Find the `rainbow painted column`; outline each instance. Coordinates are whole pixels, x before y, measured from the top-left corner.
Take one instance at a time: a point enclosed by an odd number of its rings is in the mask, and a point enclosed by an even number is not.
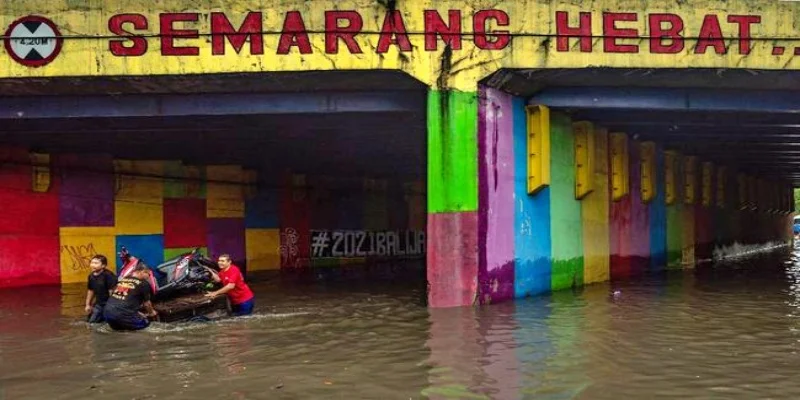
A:
[[[429,307],[444,307],[468,305],[475,301],[477,294],[478,247],[477,243],[478,235],[477,142],[477,126],[476,122],[478,105],[476,93],[442,90],[430,90],[428,97],[428,192],[427,275],[429,286]]]
[[[561,114],[551,114],[550,160],[551,164],[550,201],[552,271],[551,272],[551,290],[557,290],[582,286],[584,277],[583,240],[582,231],[581,202],[575,198],[575,153],[574,134],[571,119]]]
[[[609,280],[617,280],[669,268],[691,268],[698,259],[694,249],[700,246],[699,256],[707,260],[717,248],[710,233],[722,219],[733,220],[739,213],[756,231],[748,238],[745,232],[729,232],[738,225],[732,221],[725,226],[731,242],[761,244],[780,235],[764,211],[729,212],[726,217],[711,216],[717,204],[711,204],[712,166],[689,155],[668,152],[657,143],[632,141],[625,132],[611,132],[588,121],[573,121],[567,114],[541,107],[527,107],[525,100],[495,89],[481,86],[477,95],[460,92],[431,92],[429,98],[429,169],[428,270],[430,307],[441,307],[493,303]],[[541,184],[529,189],[529,154],[535,154],[534,162],[541,162]]]
[[[607,130],[592,126],[595,146],[594,179],[593,184],[594,190],[585,196],[581,202],[582,208],[584,259],[584,284],[608,281],[610,277],[610,202],[609,181],[608,134]]]
[[[665,269],[668,257],[667,252],[667,212],[665,196],[664,155],[664,151],[662,145],[656,144],[655,149],[655,169],[656,173],[655,182],[655,196],[649,205],[650,249],[650,268],[653,272]]]
[[[531,195],[527,191],[527,151],[528,127],[524,100],[494,89],[481,87],[478,117],[479,178],[478,237],[478,266],[477,273],[479,298],[482,303],[498,302],[580,285],[585,282],[583,212],[581,201],[575,199],[574,150],[575,142],[571,119],[561,115],[553,115],[550,121],[549,166],[552,176],[549,185]],[[608,275],[608,245],[602,246],[602,238],[607,238],[607,195],[597,193],[586,215],[591,217],[592,239],[590,250],[593,257],[591,280],[605,280]],[[594,179],[606,179],[605,169],[600,168],[592,174]]]

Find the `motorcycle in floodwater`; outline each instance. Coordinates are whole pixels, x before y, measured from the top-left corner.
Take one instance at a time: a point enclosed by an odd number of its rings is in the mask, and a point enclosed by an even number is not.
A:
[[[216,263],[203,255],[198,247],[192,251],[166,261],[154,268],[149,268],[149,280],[154,296],[154,300],[166,300],[192,293],[198,293],[214,284],[210,270],[219,271]],[[140,259],[131,254],[123,246],[119,254],[122,265],[119,274],[119,278],[128,277],[137,265],[142,264],[147,265]]]

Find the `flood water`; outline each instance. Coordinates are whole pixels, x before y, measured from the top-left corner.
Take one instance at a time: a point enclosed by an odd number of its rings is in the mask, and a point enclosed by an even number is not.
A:
[[[800,398],[800,260],[786,254],[736,264],[676,273],[624,284],[602,284],[506,304],[430,311],[424,305],[424,282],[405,284],[342,284],[279,288],[272,282],[256,283],[257,313],[252,317],[213,323],[156,325],[141,333],[119,333],[81,323],[83,287],[0,290],[0,399],[65,399],[102,398],[127,399],[403,399],[436,398],[490,399],[551,399],[688,398],[707,399]]]

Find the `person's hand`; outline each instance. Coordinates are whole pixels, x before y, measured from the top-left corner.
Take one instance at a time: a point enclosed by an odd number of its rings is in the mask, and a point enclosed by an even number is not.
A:
[[[92,312],[93,307],[91,305],[87,305],[86,304],[85,309],[86,314],[91,314]]]
[[[149,316],[149,317],[153,318],[157,316],[158,314],[158,312],[154,309]]]
[[[212,292],[209,292],[205,294],[205,297],[212,298],[216,297],[216,293]]]
[[[211,268],[206,266],[203,266],[203,267],[212,277],[215,281],[220,279],[218,273]]]

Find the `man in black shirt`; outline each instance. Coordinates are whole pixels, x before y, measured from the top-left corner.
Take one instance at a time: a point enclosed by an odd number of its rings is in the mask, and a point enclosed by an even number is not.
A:
[[[134,269],[130,277],[120,279],[116,287],[113,291],[104,309],[104,316],[110,327],[115,330],[140,330],[149,326],[148,317],[153,317],[157,315],[150,300],[152,289],[148,280],[149,276],[149,267],[139,263]],[[143,307],[147,314],[139,312]]]
[[[98,323],[103,322],[103,310],[111,292],[117,284],[117,279],[115,274],[106,269],[107,265],[107,258],[103,255],[98,254],[91,259],[90,263],[90,267],[92,271],[89,275],[87,281],[87,293],[85,305],[85,311],[87,315],[87,321],[90,323]]]

